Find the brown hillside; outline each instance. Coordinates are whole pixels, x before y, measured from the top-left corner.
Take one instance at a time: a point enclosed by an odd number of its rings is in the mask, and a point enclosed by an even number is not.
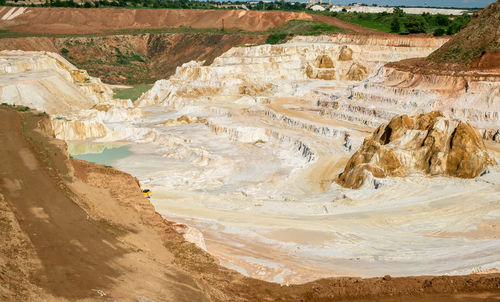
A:
[[[214,10],[162,9],[120,9],[110,8],[88,9],[75,8],[7,7],[0,7],[0,29],[16,32],[46,34],[77,34],[100,33],[125,29],[177,28],[181,26],[197,28],[222,28],[223,19],[225,29],[240,29],[246,31],[264,31],[278,26],[294,19],[307,20],[311,21],[318,18],[313,15],[303,12],[277,11]],[[320,21],[356,32],[365,33],[372,33],[376,32],[362,27],[344,22],[332,17],[325,17]]]
[[[453,63],[483,69],[495,69],[500,68],[500,1],[493,3],[475,15],[470,23],[449,41],[429,56],[428,60],[435,63]]]

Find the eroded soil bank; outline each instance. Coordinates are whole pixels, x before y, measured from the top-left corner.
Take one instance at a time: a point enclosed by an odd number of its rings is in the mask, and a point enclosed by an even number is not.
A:
[[[129,9],[107,8],[86,9],[57,7],[52,8],[30,7],[0,7],[0,28],[13,32],[47,34],[77,34],[102,33],[120,29],[144,29],[186,27],[201,29],[216,29],[252,31],[263,31],[277,27],[291,20],[320,20],[325,23],[347,29],[355,32],[372,34],[380,32],[342,21],[333,17],[319,16],[305,12],[277,11],[214,10],[188,9]]]

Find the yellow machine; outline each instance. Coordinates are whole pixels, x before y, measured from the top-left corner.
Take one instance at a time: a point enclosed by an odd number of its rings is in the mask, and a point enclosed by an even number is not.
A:
[[[151,190],[149,189],[145,189],[141,191],[143,192],[141,193],[143,193],[145,197],[150,198],[151,192]]]

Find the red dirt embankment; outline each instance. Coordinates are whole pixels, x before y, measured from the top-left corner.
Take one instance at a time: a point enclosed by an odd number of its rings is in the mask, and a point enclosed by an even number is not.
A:
[[[100,33],[124,29],[173,28],[183,26],[197,28],[222,28],[223,21],[225,29],[240,29],[246,31],[264,31],[295,19],[306,20],[316,20],[360,33],[376,33],[377,31],[366,29],[360,26],[344,22],[332,17],[314,15],[303,12],[277,11],[214,10],[182,9],[117,9],[113,8],[83,9],[78,8],[0,7],[0,29],[16,32],[46,34],[79,34]]]

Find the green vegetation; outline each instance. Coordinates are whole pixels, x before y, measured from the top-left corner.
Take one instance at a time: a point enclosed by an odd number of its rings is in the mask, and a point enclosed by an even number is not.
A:
[[[266,40],[266,44],[277,44],[287,39],[288,34],[283,32],[278,32],[280,33],[276,33],[270,34]]]
[[[391,22],[390,29],[391,32],[394,33],[399,33],[401,28],[401,25],[398,17],[395,16]]]
[[[470,22],[472,16],[465,14],[460,16],[448,15],[432,15],[428,13],[424,13],[420,15],[410,14],[406,14],[401,8],[395,8],[393,13],[381,12],[383,13],[368,13],[344,12],[322,13],[324,14],[336,17],[344,21],[360,25],[364,27],[386,32],[390,32],[403,34],[420,33],[434,33],[436,36],[445,34],[452,35],[458,32]]]
[[[405,27],[409,33],[425,33],[427,29],[428,26],[425,19],[421,16],[417,15],[409,15],[403,23]]]
[[[433,35],[436,36],[443,36],[445,34],[445,30],[442,28],[438,28],[434,30]]]
[[[297,11],[306,9],[306,3],[279,1],[267,3],[262,1],[254,3],[243,2],[239,1],[231,2],[203,1],[175,0],[89,0],[76,2],[73,0],[45,0],[39,4],[31,3],[30,6],[55,7],[90,8],[108,7],[131,8],[162,8],[185,9],[237,9],[244,5],[251,10],[278,10]],[[0,5],[12,5],[10,6],[23,5],[16,0],[9,1],[9,3],[5,0],[0,0]]]
[[[150,89],[154,85],[150,84],[140,84],[130,88],[120,89],[116,89],[115,88],[113,97],[115,98],[122,99],[130,99],[134,102],[145,92]]]
[[[62,48],[61,50],[61,54],[64,56],[68,56],[69,52],[70,51],[66,48]]]
[[[281,43],[285,41],[290,37],[297,35],[316,35],[328,33],[339,32],[344,32],[341,28],[323,23],[322,22],[301,20],[292,20],[276,28],[269,30],[270,34],[265,43],[274,44]]]
[[[144,63],[146,60],[142,58],[142,57],[138,55],[133,53],[131,54],[122,54],[119,48],[115,47],[115,51],[116,55],[115,54],[116,62],[117,64],[121,65],[125,65],[135,61],[135,62],[139,62]]]
[[[500,44],[498,40],[498,30],[500,27],[500,0],[493,3],[478,13],[467,26],[457,34],[449,41],[440,48],[431,54],[428,58],[431,61],[438,63],[452,63],[462,65],[462,66],[472,64],[482,56],[488,53],[493,53],[500,52]],[[455,31],[459,27],[456,23],[459,18],[448,24],[446,35],[450,31]],[[482,68],[496,68],[499,63],[492,60]]]
[[[30,110],[30,108],[26,106],[12,105],[6,103],[2,103],[1,106],[16,110],[21,112],[25,112]]]

